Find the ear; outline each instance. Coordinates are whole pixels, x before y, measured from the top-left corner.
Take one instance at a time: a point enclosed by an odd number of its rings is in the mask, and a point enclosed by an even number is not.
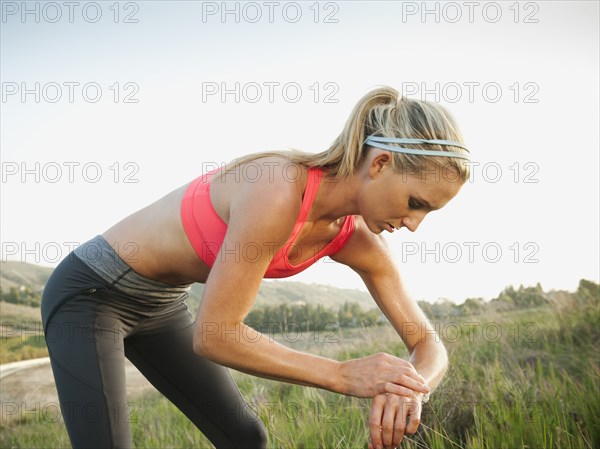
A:
[[[380,173],[385,169],[391,168],[391,156],[389,152],[385,151],[381,151],[375,155],[371,161],[370,166],[370,170],[371,174],[375,176]]]

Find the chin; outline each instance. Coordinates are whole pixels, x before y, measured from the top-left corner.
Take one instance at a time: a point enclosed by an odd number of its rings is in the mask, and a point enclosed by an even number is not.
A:
[[[378,235],[382,233],[385,230],[380,227],[378,226],[375,226],[374,230],[371,228],[369,224],[367,224],[368,229],[373,233]]]

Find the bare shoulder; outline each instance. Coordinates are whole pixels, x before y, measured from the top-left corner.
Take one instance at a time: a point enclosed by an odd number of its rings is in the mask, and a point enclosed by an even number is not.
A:
[[[351,236],[341,250],[329,257],[333,260],[348,266],[360,274],[374,274],[386,269],[393,262],[386,239],[382,234],[375,234],[369,230],[361,216],[357,215],[355,218],[355,229]]]
[[[293,197],[298,196],[301,200],[302,194],[302,182],[305,177],[306,168],[281,157],[273,157],[269,156],[253,160],[240,166],[223,168],[211,179],[211,200],[215,209],[225,222],[229,224],[231,206],[242,201],[247,202],[252,206],[262,206],[267,205],[271,202],[279,202],[279,205],[293,205]]]
[[[233,169],[234,173],[226,174],[227,181],[236,184],[230,197],[231,203],[247,202],[258,205],[263,204],[283,205],[297,203],[298,211],[301,204],[302,191],[306,177],[306,167],[293,163],[283,157],[270,156],[260,158]]]
[[[229,199],[229,226],[237,227],[247,225],[268,227],[276,240],[283,235],[291,233],[302,205],[302,194],[306,178],[306,168],[281,157],[271,156],[257,159],[246,165],[237,168],[235,173],[230,174],[230,180],[236,184]],[[259,229],[254,230],[260,234]]]
[[[235,323],[242,322],[252,306],[265,273],[274,255],[285,243],[293,231],[302,203],[302,176],[285,176],[286,164],[280,159],[268,157],[252,161],[247,170],[242,169],[229,202],[229,221],[226,233],[206,282],[201,303],[197,313],[197,322],[213,322],[217,321]]]

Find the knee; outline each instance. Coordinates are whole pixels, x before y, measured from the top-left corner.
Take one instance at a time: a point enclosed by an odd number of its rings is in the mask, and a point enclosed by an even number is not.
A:
[[[268,434],[266,429],[263,423],[261,421],[257,429],[255,443],[254,447],[262,449],[266,449],[267,448],[268,440]]]
[[[239,448],[255,449],[267,449],[268,437],[267,431],[261,420],[257,418],[249,423],[243,431],[238,434]]]

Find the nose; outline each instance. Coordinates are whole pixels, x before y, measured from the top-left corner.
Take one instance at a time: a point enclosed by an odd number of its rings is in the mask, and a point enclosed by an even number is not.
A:
[[[420,215],[415,214],[407,217],[404,217],[401,224],[411,231],[411,232],[415,232],[418,228],[420,224],[423,220],[425,216],[425,214],[418,214]]]

